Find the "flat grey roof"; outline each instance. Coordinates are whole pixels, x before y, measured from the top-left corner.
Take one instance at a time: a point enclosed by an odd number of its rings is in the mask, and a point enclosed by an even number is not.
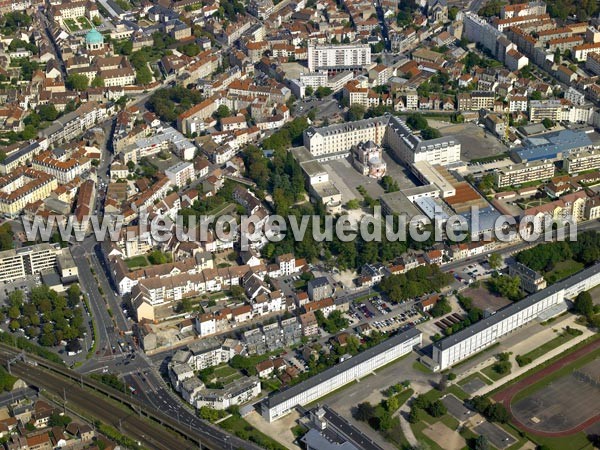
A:
[[[531,306],[560,291],[563,289],[568,288],[588,278],[597,273],[600,269],[600,264],[596,264],[581,271],[576,274],[550,286],[529,296],[524,299],[506,306],[498,311],[493,315],[481,320],[478,322],[433,344],[436,347],[440,350],[446,350],[474,335]]]
[[[342,373],[357,365],[370,359],[421,334],[416,328],[412,328],[402,333],[394,336],[379,344],[316,375],[283,391],[270,395],[265,403],[270,408],[274,407]]]
[[[380,197],[381,202],[385,203],[390,210],[391,214],[400,214],[405,213],[409,219],[417,215],[421,215],[421,211],[408,199],[404,193],[400,191],[395,191],[397,192],[393,192],[382,194]]]

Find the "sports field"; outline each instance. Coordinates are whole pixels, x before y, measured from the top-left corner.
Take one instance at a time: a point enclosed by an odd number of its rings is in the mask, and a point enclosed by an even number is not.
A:
[[[492,397],[503,404],[510,410],[515,425],[522,429],[535,435],[550,437],[563,437],[578,433],[600,421],[600,353],[600,340],[596,340],[502,391]]]

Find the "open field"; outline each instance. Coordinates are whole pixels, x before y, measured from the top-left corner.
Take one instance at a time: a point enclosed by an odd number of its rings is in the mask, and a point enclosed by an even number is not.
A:
[[[145,255],[140,255],[125,260],[125,263],[129,269],[133,269],[135,268],[148,266],[149,264]]]
[[[571,259],[557,263],[553,270],[544,274],[544,278],[550,283],[554,283],[566,278],[584,269],[584,265]]]
[[[461,159],[465,161],[478,160],[482,158],[496,157],[504,159],[507,148],[497,138],[480,127],[473,123],[451,124],[429,119],[429,125],[439,130],[443,136],[453,135],[462,145]]]
[[[512,302],[504,297],[503,297],[490,293],[488,289],[482,285],[477,288],[469,288],[461,292],[463,296],[471,298],[474,306],[482,310],[491,309],[496,311],[510,304]]]
[[[500,374],[495,370],[494,369],[496,362],[481,370],[482,373],[487,377],[493,381],[497,381],[503,378],[511,373],[511,371],[508,372],[504,374]]]
[[[529,358],[533,361],[543,355],[554,349],[567,342],[576,336],[565,332],[560,334],[555,338],[549,341],[537,348],[521,356],[525,358]]]

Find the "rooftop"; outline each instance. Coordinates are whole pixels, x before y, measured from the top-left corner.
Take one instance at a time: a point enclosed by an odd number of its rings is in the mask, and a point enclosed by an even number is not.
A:
[[[403,343],[420,335],[420,331],[415,328],[412,328],[404,332],[390,338],[378,345],[364,351],[355,356],[340,363],[314,376],[283,391],[275,393],[269,396],[266,402],[267,406],[271,408],[289,400],[303,392],[308,390],[346,371],[352,367],[356,366],[389,350]]]
[[[445,350],[484,330],[533,305],[564,289],[568,288],[596,274],[600,269],[600,264],[596,264],[572,276],[549,287],[533,294],[520,301],[511,304],[499,310],[494,314],[474,324],[435,343],[433,345],[441,350]]]

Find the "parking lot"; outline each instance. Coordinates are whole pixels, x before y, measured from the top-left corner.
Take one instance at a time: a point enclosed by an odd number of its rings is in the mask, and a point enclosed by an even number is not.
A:
[[[458,382],[460,386],[467,394],[472,395],[479,390],[486,386],[486,384],[480,377],[474,377],[463,383]]]
[[[442,402],[447,408],[449,413],[456,418],[459,422],[463,422],[469,419],[473,414],[471,410],[464,406],[463,402],[453,395],[447,395],[442,398]]]
[[[499,449],[503,449],[508,447],[514,444],[517,440],[511,435],[505,431],[501,428],[487,421],[483,421],[482,423],[474,428],[474,431],[481,435],[484,435],[495,448]]]
[[[416,325],[427,319],[416,310],[414,305],[405,308],[400,305],[391,305],[382,300],[380,296],[375,296],[360,303],[351,303],[348,314],[355,323],[367,321],[373,329],[384,333],[395,331],[401,328],[408,328]],[[393,313],[397,310],[396,314]]]

